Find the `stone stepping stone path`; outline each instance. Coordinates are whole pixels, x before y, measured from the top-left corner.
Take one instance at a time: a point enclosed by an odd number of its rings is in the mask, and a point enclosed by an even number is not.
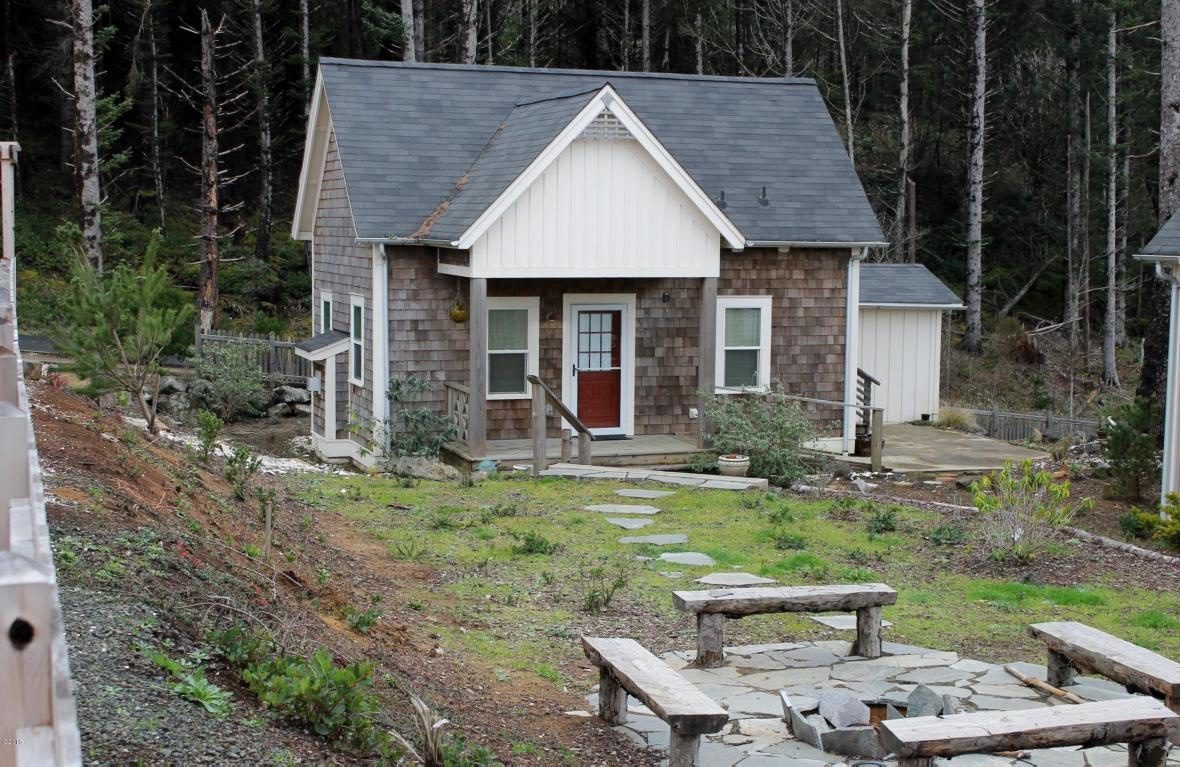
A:
[[[653,500],[673,495],[674,493],[670,491],[661,491],[641,489],[620,489],[615,491],[615,494],[620,497]]]
[[[837,630],[856,630],[856,616],[854,612],[849,614],[811,615],[807,616],[814,621]],[[893,626],[892,622],[882,619],[882,628]]]
[[[697,579],[696,582],[712,586],[735,587],[763,585],[777,583],[774,579],[767,578],[743,572],[722,572],[707,575]]]
[[[652,524],[653,520],[640,518],[606,518],[606,522],[628,530],[635,530],[646,526]]]
[[[687,543],[689,537],[685,534],[679,533],[673,534],[662,534],[642,536],[626,536],[618,539],[618,543],[629,544],[651,544],[660,546]]]
[[[638,504],[616,504],[606,503],[604,504],[594,504],[585,506],[584,510],[593,512],[613,514],[625,514],[654,515],[659,513],[660,509],[653,506]]]
[[[706,554],[695,552],[668,552],[660,555],[659,560],[666,562],[683,565],[711,567],[716,565],[715,560]]]

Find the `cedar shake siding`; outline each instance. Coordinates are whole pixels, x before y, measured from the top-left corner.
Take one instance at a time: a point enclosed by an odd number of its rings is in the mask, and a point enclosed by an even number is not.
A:
[[[356,243],[356,232],[334,134],[330,138],[326,155],[313,235],[313,328],[320,328],[320,297],[323,291],[332,292],[332,328],[349,333],[352,295],[362,296],[365,301],[364,324],[364,388],[349,384],[349,354],[339,354],[336,359],[336,433],[327,434],[327,438],[357,438],[349,434],[350,417],[358,424],[368,424],[372,416],[372,299],[372,247]]]
[[[741,252],[722,252],[718,295],[772,296],[772,320],[771,381],[780,381],[788,394],[844,402],[845,349],[849,250],[793,249],[783,252],[773,249],[748,249]],[[820,427],[841,419],[840,409],[803,405]]]

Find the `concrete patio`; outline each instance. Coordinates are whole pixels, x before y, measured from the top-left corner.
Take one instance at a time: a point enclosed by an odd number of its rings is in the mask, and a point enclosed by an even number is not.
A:
[[[700,670],[689,665],[695,651],[675,651],[661,658],[730,712],[730,723],[720,732],[701,739],[701,767],[823,767],[858,763],[858,758],[826,753],[793,737],[784,719],[779,692],[784,689],[794,703],[816,699],[824,690],[845,690],[858,696],[905,704],[910,693],[921,684],[940,694],[957,698],[963,711],[1016,710],[1069,704],[1021,683],[998,665],[962,658],[955,653],[885,642],[883,658],[870,660],[848,655],[850,642],[840,640],[727,647],[724,667]],[[981,754],[955,757],[953,767],[1121,767],[1128,763],[1125,745],[1085,749],[1065,748],[1036,750],[1019,759]],[[614,728],[638,743],[659,749],[668,747],[668,726],[631,697],[628,724]],[[1105,679],[1086,677],[1067,689],[1087,700],[1109,700],[1131,696],[1118,685]],[[1045,678],[1045,667],[1033,664],[1011,664],[1027,675]],[[1173,747],[1168,756],[1168,767],[1180,767],[1180,748]],[[587,696],[591,712],[596,711],[597,694]]]
[[[891,424],[884,427],[883,461],[886,470],[901,473],[917,473],[990,471],[1002,468],[1006,462],[1018,462],[1026,459],[1037,460],[1049,457],[1047,453],[1015,445],[983,436],[933,427],[908,424]],[[812,446],[819,452],[830,454],[838,460],[851,464],[858,470],[868,470],[870,458],[841,455],[842,439],[834,437],[817,439]]]

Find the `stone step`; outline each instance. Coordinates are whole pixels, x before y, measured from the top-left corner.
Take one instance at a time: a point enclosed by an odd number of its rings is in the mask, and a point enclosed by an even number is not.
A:
[[[628,530],[635,530],[646,526],[652,524],[653,520],[649,519],[621,518],[615,518],[606,518],[606,522]]]
[[[629,544],[635,544],[670,545],[687,543],[689,537],[685,534],[679,533],[673,534],[659,534],[655,535],[622,537],[618,539],[618,543]]]
[[[659,513],[661,510],[654,506],[635,504],[608,504],[594,504],[585,506],[584,510],[593,512],[613,514],[627,514],[654,515]]]

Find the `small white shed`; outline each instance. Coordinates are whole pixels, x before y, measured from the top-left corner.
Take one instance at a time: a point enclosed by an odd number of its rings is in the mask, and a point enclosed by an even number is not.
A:
[[[861,265],[859,303],[860,329],[858,366],[882,383],[873,393],[873,403],[885,406],[884,418],[886,423],[899,423],[936,418],[939,410],[942,322],[943,312],[964,309],[960,299],[922,264],[874,264]]]

